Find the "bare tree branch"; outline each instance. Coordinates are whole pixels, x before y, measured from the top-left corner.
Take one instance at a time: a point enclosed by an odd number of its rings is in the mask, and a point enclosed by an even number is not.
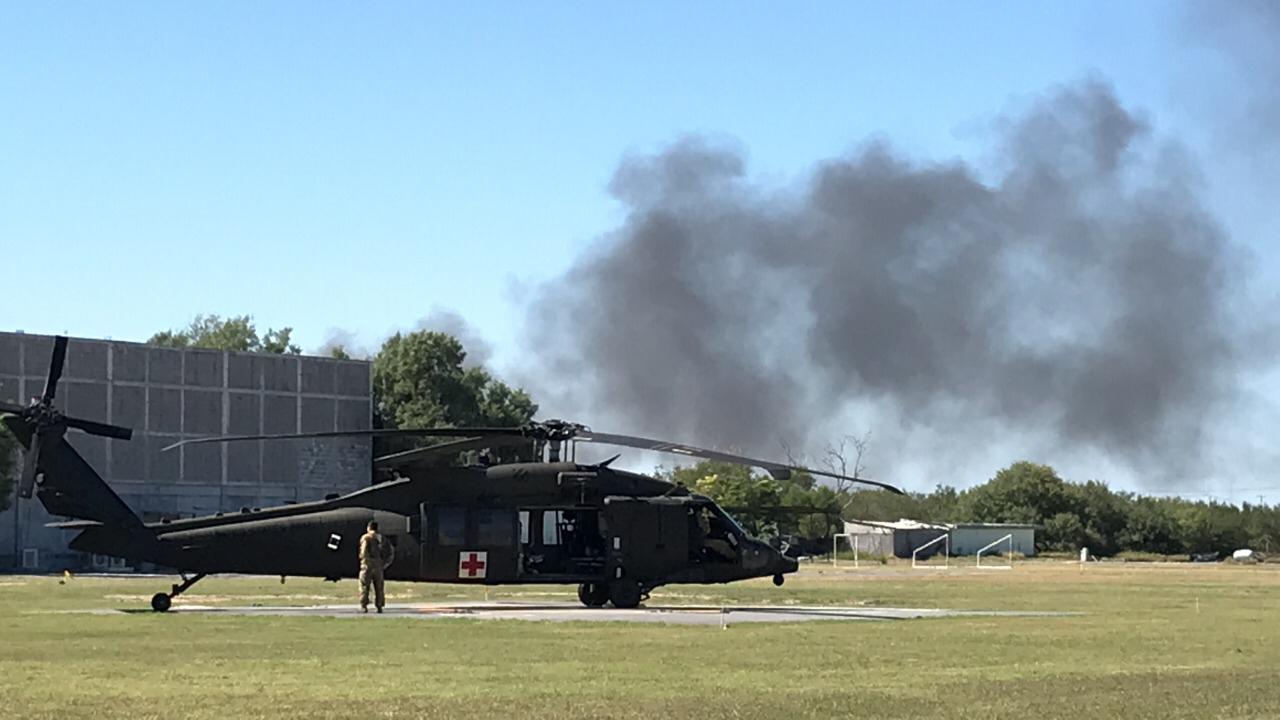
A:
[[[803,456],[797,457],[788,441],[780,438],[778,442],[782,448],[789,464],[793,466],[804,466]]]
[[[822,463],[828,471],[838,475],[859,478],[866,469],[863,463],[863,459],[868,447],[871,432],[867,431],[862,436],[848,435],[842,436],[836,444],[828,443],[824,452]],[[836,479],[834,487],[837,493],[843,493],[852,488],[852,483],[846,480]]]

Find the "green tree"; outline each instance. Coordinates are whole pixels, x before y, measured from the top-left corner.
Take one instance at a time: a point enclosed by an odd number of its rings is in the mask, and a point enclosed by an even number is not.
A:
[[[841,509],[843,517],[850,520],[893,521],[903,518],[925,519],[923,496],[915,494],[903,495],[870,489],[861,489],[851,491],[842,497]]]
[[[251,317],[247,315],[223,318],[217,315],[197,315],[186,328],[159,332],[148,339],[148,344],[165,347],[184,348],[202,348],[231,351],[268,353],[273,354],[300,354],[300,348],[291,342],[292,328],[269,329],[260,336]]]
[[[918,497],[919,511],[919,519],[925,521],[939,523],[960,522],[966,519],[962,510],[962,495],[956,488],[946,485],[938,485],[933,492]]]
[[[1129,506],[1124,529],[1118,537],[1118,544],[1121,550],[1161,553],[1170,554],[1184,552],[1184,547],[1178,535],[1178,525],[1169,510],[1169,504],[1148,496],[1135,499]]]
[[[1120,537],[1126,526],[1129,515],[1129,507],[1132,501],[1129,496],[1112,492],[1104,483],[1092,480],[1082,484],[1067,484],[1067,490],[1072,499],[1071,504],[1078,512],[1084,534],[1081,544],[1087,545],[1093,553],[1100,555],[1111,555],[1120,550]]]
[[[1083,524],[1079,515],[1069,512],[1061,512],[1045,520],[1043,526],[1044,528],[1036,543],[1050,550],[1074,551],[1081,547],[1092,547],[1091,537]]]
[[[511,388],[479,367],[464,368],[466,353],[460,341],[448,334],[424,330],[405,334],[398,333],[387,340],[373,360],[373,387],[376,417],[381,427],[394,428],[492,426],[516,426],[530,421],[538,409],[526,391]]]
[[[15,487],[14,479],[19,467],[19,453],[20,445],[4,425],[0,423],[0,512],[9,509],[12,500]]]
[[[1033,523],[1042,524],[1049,518],[1064,512],[1075,512],[1076,508],[1066,482],[1049,466],[1022,461],[999,471],[993,479],[966,492],[964,505],[971,520],[981,522]]]

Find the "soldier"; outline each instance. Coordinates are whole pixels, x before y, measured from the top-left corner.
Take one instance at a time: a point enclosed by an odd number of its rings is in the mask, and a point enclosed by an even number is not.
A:
[[[369,601],[370,585],[374,588],[376,612],[382,613],[385,603],[383,571],[394,559],[394,547],[378,531],[378,523],[372,520],[368,525],[367,532],[360,538],[359,549],[360,570],[359,575],[360,591],[360,603],[363,612],[367,613]]]
[[[710,510],[704,507],[697,512],[697,521],[701,537],[702,547],[715,557],[707,557],[716,561],[727,561],[732,562],[736,560],[736,556],[731,545],[725,538],[722,528],[717,521],[714,535]]]

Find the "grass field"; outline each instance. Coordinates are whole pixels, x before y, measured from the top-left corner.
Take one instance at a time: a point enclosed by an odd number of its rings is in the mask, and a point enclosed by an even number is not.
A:
[[[915,571],[891,565],[855,573],[808,568],[777,589],[764,580],[725,587],[679,587],[658,591],[650,603],[862,604],[887,606],[1080,611],[1084,616],[1051,618],[974,618],[708,627],[442,619],[223,617],[142,612],[101,616],[76,611],[97,608],[142,608],[169,578],[77,578],[64,585],[50,577],[0,576],[0,716],[19,718],[311,718],[505,717],[520,718],[778,718],[805,717],[905,718],[1280,718],[1280,568],[1102,563],[1084,568],[1060,562],[1026,562],[1008,571]],[[209,578],[180,601],[204,604],[310,604],[353,601],[355,584],[291,579]],[[391,602],[484,597],[480,588],[392,584]],[[572,588],[497,588],[491,598],[570,599]]]

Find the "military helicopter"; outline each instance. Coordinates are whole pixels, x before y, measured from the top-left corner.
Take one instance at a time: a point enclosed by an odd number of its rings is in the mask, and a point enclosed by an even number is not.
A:
[[[68,339],[57,337],[44,392],[27,407],[0,403],[3,421],[26,449],[17,496],[38,498],[50,514],[70,518],[49,526],[82,531],[69,544],[75,550],[153,563],[178,570],[183,582],[152,596],[152,609],[164,613],[176,598],[209,574],[230,573],[339,579],[357,576],[357,540],[372,519],[395,547],[395,559],[384,575],[394,581],[496,584],[577,584],[580,602],[589,607],[635,608],[657,586],[679,583],[721,583],[770,575],[777,586],[798,567],[796,561],[748,533],[713,500],[667,481],[610,467],[619,456],[590,465],[560,458],[564,451],[576,456],[576,443],[609,444],[760,467],[781,479],[798,470],[829,477],[843,476],[670,442],[593,432],[582,425],[555,419],[516,427],[403,429],[197,438],[177,444],[259,440],[284,441],[343,436],[444,438],[451,441],[379,458],[374,464],[392,478],[347,494],[307,503],[145,524],[63,437],[69,429],[128,441],[131,429],[65,416],[53,406]],[[439,461],[464,450],[527,446],[539,461],[442,467]],[[901,493],[896,487],[863,478],[843,478]]]

